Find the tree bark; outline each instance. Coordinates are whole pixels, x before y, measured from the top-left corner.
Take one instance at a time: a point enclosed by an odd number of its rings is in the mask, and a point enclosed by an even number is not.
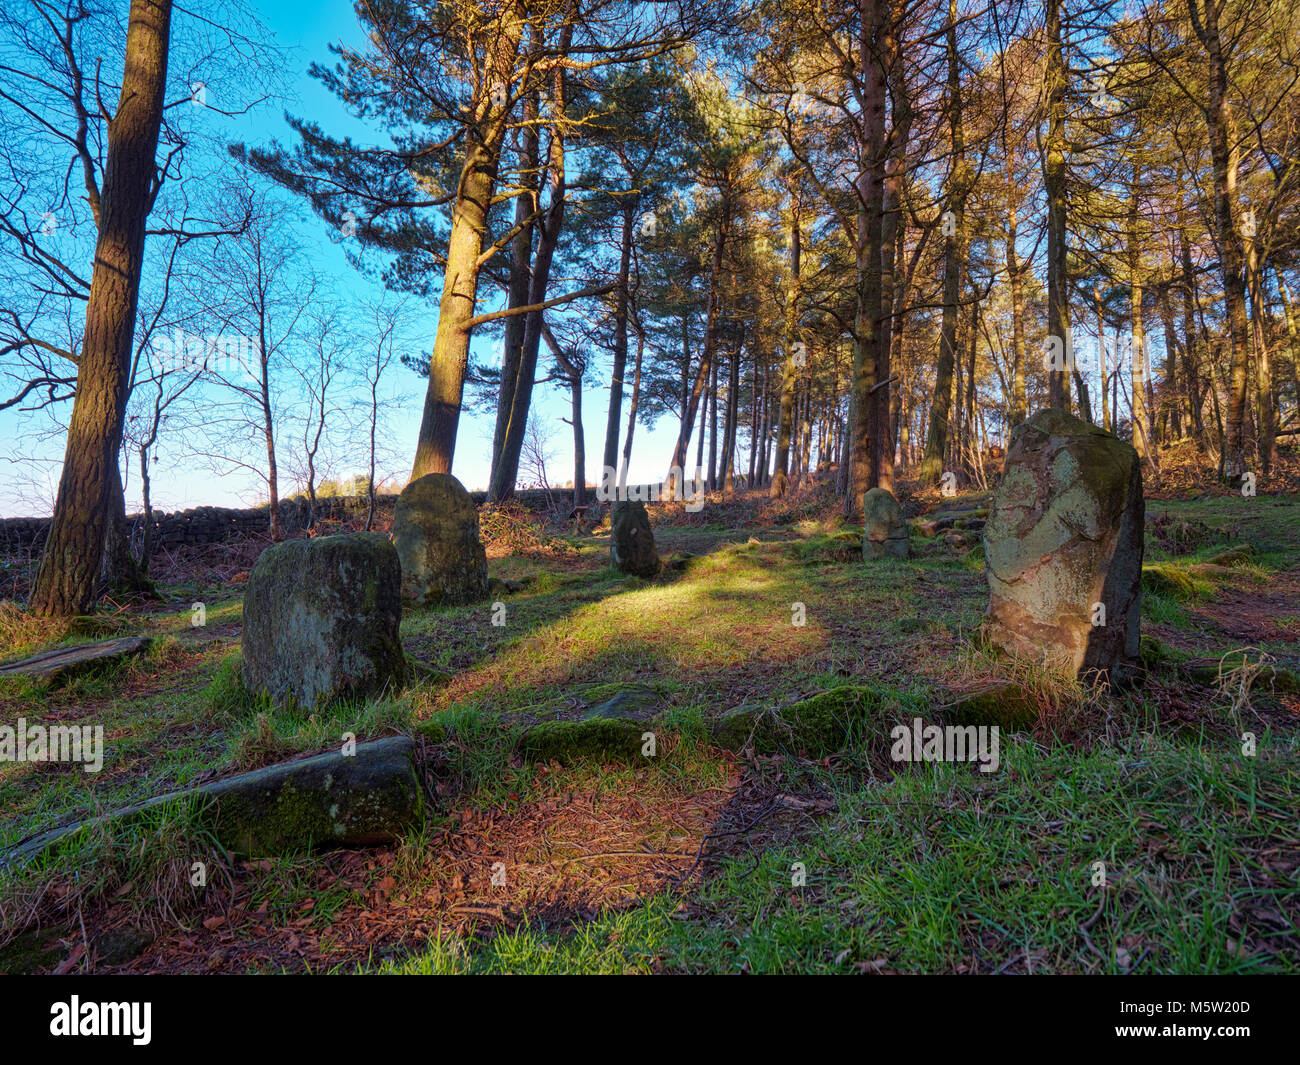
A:
[[[122,86],[117,112],[108,124],[105,175],[101,192],[96,247],[76,389],[58,495],[30,602],[33,612],[47,617],[84,613],[95,600],[129,389],[130,364],[146,234],[156,172],[155,158],[164,100],[172,7],[171,0],[131,0]]]
[[[470,134],[453,209],[438,321],[430,363],[430,374],[410,480],[431,473],[451,473],[472,333],[467,323],[474,317],[488,209],[496,186],[506,122],[505,105],[497,104],[488,93],[479,106],[484,114]],[[519,51],[523,19],[519,0],[512,0],[500,19],[501,27],[487,72],[488,82],[499,87],[508,87]]]
[[[968,180],[966,168],[963,111],[956,33],[957,12],[955,0],[949,0],[947,36],[947,100],[952,159],[949,187],[948,221],[953,232],[945,234],[943,303],[939,355],[929,427],[921,472],[924,483],[937,484],[942,476],[949,439],[952,387],[958,343],[957,332],[962,267],[965,255],[964,210]]]

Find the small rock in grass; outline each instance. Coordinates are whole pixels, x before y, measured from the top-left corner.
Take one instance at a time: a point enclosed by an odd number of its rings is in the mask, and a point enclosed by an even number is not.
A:
[[[1230,566],[1247,565],[1253,563],[1256,558],[1256,552],[1252,545],[1244,543],[1219,552],[1210,557],[1207,561],[1213,565],[1226,567]]]
[[[715,718],[710,725],[714,742],[724,749],[739,751],[751,745],[757,754],[772,754],[783,751],[821,757],[859,742],[887,749],[890,728],[917,712],[901,694],[888,687],[846,685],[831,689],[777,710],[740,706]]]
[[[1039,721],[1039,706],[1026,689],[1014,683],[997,683],[963,695],[955,702],[943,708],[941,712],[944,722],[956,725],[995,726],[1012,731],[1020,731],[1032,728]]]
[[[621,719],[644,722],[654,718],[664,707],[664,700],[657,693],[649,691],[618,692],[611,698],[588,708],[582,715],[582,720],[609,719]]]
[[[1196,587],[1190,575],[1177,567],[1161,563],[1149,563],[1142,566],[1142,585],[1144,590],[1150,593],[1180,600],[1190,600],[1196,597]]]
[[[129,924],[101,932],[94,938],[93,945],[98,962],[103,965],[116,966],[125,964],[139,955],[155,941],[155,934],[146,927],[132,924]]]
[[[605,762],[630,763],[647,758],[642,753],[645,742],[642,735],[649,730],[645,722],[622,718],[600,718],[573,721],[553,721],[540,723],[529,728],[522,738],[520,745],[525,761],[532,763],[552,761],[565,764],[584,759],[595,759]]]

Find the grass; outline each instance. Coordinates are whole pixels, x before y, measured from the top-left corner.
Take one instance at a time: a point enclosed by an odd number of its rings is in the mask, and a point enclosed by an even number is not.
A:
[[[207,918],[257,914],[237,941],[253,943],[305,926],[321,945],[285,961],[272,949],[230,956],[232,970],[431,972],[1294,971],[1300,966],[1295,703],[1218,687],[1190,689],[1174,670],[1189,657],[1217,658],[1243,646],[1239,624],[1274,626],[1251,643],[1293,669],[1300,658],[1300,628],[1285,626],[1300,610],[1300,521],[1269,499],[1151,503],[1197,543],[1151,544],[1144,617],[1166,652],[1146,686],[1107,698],[980,650],[974,638],[986,600],[982,548],[914,537],[912,561],[856,562],[861,530],[799,503],[784,524],[741,528],[715,522],[657,528],[660,552],[699,556],[653,581],[626,578],[609,567],[607,536],[564,537],[568,549],[493,559],[492,574],[522,586],[504,595],[506,625],[492,625],[492,604],[407,611],[401,627],[407,651],[453,679],[419,681],[402,693],[310,712],[279,710],[239,687],[238,595],[208,598],[205,628],[190,625],[192,593],[112,625],[156,637],[147,656],[55,689],[12,680],[0,683],[0,724],[18,718],[104,725],[107,750],[102,774],[51,764],[0,764],[0,845],[152,795],[336,744],[342,736],[415,735],[435,805],[428,826],[394,850],[230,864],[196,833],[179,806],[122,834],[89,832],[41,867],[0,875],[0,942],[35,923],[142,921],[166,930],[159,956],[184,958],[181,938],[208,945]],[[1019,682],[1059,727],[1004,738],[1001,772],[916,764],[890,776],[874,773],[865,744],[809,761],[790,751],[740,760],[710,745],[708,721],[732,709],[778,710],[833,687],[896,688],[923,714],[998,678]],[[663,713],[656,759],[531,765],[521,756],[520,736],[538,722],[570,721],[622,690],[654,691]],[[86,639],[0,604],[0,640],[12,656]],[[495,892],[483,879],[488,850],[512,869],[509,892]],[[212,867],[211,887],[196,894],[187,874],[197,854]],[[382,949],[349,936],[383,916]],[[1256,733],[1259,755],[1241,755],[1241,732]],[[1246,540],[1253,548],[1224,564],[1213,559]],[[1097,861],[1105,863],[1106,887],[1093,884]]]
[[[1294,970],[1296,826],[1275,821],[1300,799],[1292,744],[1251,762],[1229,746],[1189,747],[1143,736],[1085,755],[1070,747],[1040,748],[1027,738],[1012,741],[1004,753],[1005,771],[990,777],[949,765],[919,767],[876,789],[864,790],[840,773],[817,774],[837,807],[831,816],[760,852],[729,856],[695,892],[657,895],[628,910],[607,913],[576,930],[527,924],[488,939],[436,935],[425,949],[377,971],[414,973],[495,972],[748,972],[785,973],[986,971],[1035,972],[1259,973]],[[1289,850],[1290,865],[1271,856]]]

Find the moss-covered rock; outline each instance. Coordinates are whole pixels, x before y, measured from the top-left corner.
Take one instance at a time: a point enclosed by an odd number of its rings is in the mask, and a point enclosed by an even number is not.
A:
[[[582,715],[582,720],[609,719],[621,719],[642,722],[649,721],[665,708],[665,703],[662,697],[656,692],[644,690],[618,691],[612,697],[590,706]]]
[[[1165,657],[1165,651],[1163,646],[1157,638],[1148,634],[1142,634],[1140,640],[1140,650],[1139,657],[1142,667],[1149,671],[1155,668]]]
[[[1149,593],[1179,600],[1190,600],[1196,598],[1196,586],[1191,576],[1180,568],[1164,563],[1149,563],[1142,566],[1142,588]]]
[[[480,537],[479,515],[471,497],[458,480],[451,475],[434,473],[413,480],[403,490],[396,504],[392,529],[392,540],[400,561],[402,598],[424,605],[462,605],[481,601],[489,595],[486,550]]]
[[[1187,661],[1179,665],[1179,672],[1192,682],[1208,687],[1215,687],[1224,683],[1233,683],[1234,679],[1250,675],[1250,691],[1289,695],[1300,694],[1300,673],[1274,663],[1260,664],[1258,656],[1252,657],[1244,651],[1235,651],[1218,658],[1198,658]]]
[[[1232,566],[1249,565],[1256,560],[1257,554],[1253,546],[1248,543],[1242,543],[1214,554],[1207,559],[1208,563],[1218,566]]]
[[[141,925],[128,924],[100,932],[92,942],[97,962],[102,965],[113,966],[123,965],[135,958],[151,945],[155,939],[155,934],[149,929]]]
[[[909,528],[902,515],[901,509],[896,499],[888,490],[876,487],[865,492],[863,497],[864,529],[862,548],[864,560],[891,558],[905,559],[909,557]]]
[[[423,792],[414,768],[414,748],[410,738],[396,737],[356,745],[354,752],[342,749],[208,783],[197,788],[156,797],[97,818],[56,829],[21,844],[3,856],[4,863],[27,861],[69,841],[83,829],[108,822],[120,827],[161,806],[185,804],[195,823],[234,854],[256,857],[296,853],[319,847],[377,845],[395,842],[420,823],[423,813]]]
[[[454,681],[454,674],[436,667],[407,653],[406,659],[408,675],[413,681],[433,687],[442,687]]]
[[[585,759],[623,763],[631,763],[646,758],[642,753],[645,732],[651,731],[646,722],[623,718],[598,717],[583,720],[543,722],[527,729],[520,742],[521,753],[527,762],[556,762],[563,764]]]
[[[612,529],[610,541],[611,560],[614,566],[621,571],[636,576],[647,578],[653,577],[659,573],[661,564],[647,510],[643,502],[628,500],[621,500],[614,503],[612,510]]]
[[[956,725],[994,726],[1011,731],[1023,731],[1031,728],[1039,721],[1039,706],[1030,693],[1015,683],[998,683],[963,695],[957,701],[942,708],[941,713],[944,723]]]
[[[27,975],[49,971],[59,964],[65,952],[58,942],[60,933],[56,930],[47,928],[34,930],[16,937],[0,949],[0,975]]]
[[[487,582],[487,596],[502,596],[515,594],[522,590],[523,586],[522,582],[492,577]]]
[[[309,709],[342,697],[359,698],[402,687],[406,674],[406,661],[400,641],[400,567],[395,549],[383,534],[355,533],[308,540],[289,540],[264,550],[250,574],[244,598],[241,643],[241,674],[244,687],[254,694],[265,693],[278,704],[297,704]]]
[[[714,743],[725,749],[737,751],[751,745],[757,754],[770,754],[785,751],[819,757],[858,743],[887,743],[890,728],[919,713],[913,701],[888,686],[840,686],[777,710],[738,707],[712,720],[710,728]]]
[[[1056,408],[1039,411],[1013,431],[1005,469],[984,534],[990,602],[983,626],[991,644],[1017,657],[1050,663],[1078,676],[1103,675],[1120,682],[1136,663],[1139,650],[1140,570],[1143,553],[1144,507],[1140,466],[1135,449],[1111,434]],[[1097,603],[1105,607],[1105,624],[1095,624]]]

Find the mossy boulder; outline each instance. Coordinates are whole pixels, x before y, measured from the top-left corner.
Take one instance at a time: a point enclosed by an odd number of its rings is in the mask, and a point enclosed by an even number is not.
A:
[[[1165,659],[1166,655],[1165,649],[1157,638],[1148,634],[1142,634],[1140,638],[1140,651],[1139,656],[1142,667],[1149,671],[1155,668]]]
[[[161,795],[96,818],[55,829],[27,841],[4,855],[0,865],[31,860],[65,842],[69,842],[82,830],[107,823],[121,827],[162,805],[186,809],[194,828],[206,831],[232,854],[255,857],[297,853],[318,847],[379,845],[395,842],[421,823],[424,793],[414,767],[414,746],[410,738],[396,737],[356,745],[218,780],[184,791]]]
[[[400,560],[402,598],[423,605],[461,605],[483,601],[489,594],[486,551],[480,536],[478,511],[470,495],[456,478],[448,474],[432,473],[413,480],[404,488],[396,504],[391,538]]]
[[[1178,600],[1190,600],[1196,598],[1196,586],[1190,574],[1172,565],[1161,563],[1151,563],[1142,566],[1142,585],[1144,590],[1150,593]]]
[[[1239,682],[1238,678],[1250,677],[1250,691],[1287,695],[1300,694],[1300,672],[1272,663],[1260,663],[1257,656],[1253,660],[1247,652],[1235,651],[1218,658],[1198,658],[1181,663],[1179,670],[1189,681],[1208,687],[1216,687],[1225,683],[1232,685]]]
[[[612,511],[612,527],[610,543],[611,561],[616,568],[625,573],[646,578],[654,577],[661,570],[661,561],[656,547],[647,509],[642,502],[631,500],[621,500],[614,503]]]
[[[863,558],[867,560],[886,558],[909,558],[909,529],[896,499],[888,490],[876,487],[867,491],[863,496],[864,526],[862,546]]]
[[[627,718],[594,717],[589,719],[545,722],[533,726],[525,732],[520,742],[520,749],[525,761],[532,763],[553,761],[562,764],[588,759],[604,762],[631,763],[646,757],[642,752],[645,741],[642,736],[648,731],[653,731],[646,722]]]
[[[308,540],[289,540],[266,549],[259,557],[249,577],[244,598],[241,642],[243,686],[252,693],[267,693],[274,702],[312,708],[340,698],[360,698],[401,687],[407,672],[399,631],[401,616],[400,567],[395,549],[383,534],[355,533]]]
[[[1012,683],[998,683],[964,694],[953,703],[941,708],[941,715],[945,723],[955,725],[994,726],[1011,731],[1024,731],[1032,728],[1039,721],[1039,707],[1031,694],[1019,685]]]
[[[737,707],[715,718],[710,726],[714,743],[725,749],[739,751],[750,745],[757,754],[772,754],[783,751],[819,757],[862,743],[887,750],[890,729],[919,713],[912,700],[888,687],[846,685],[826,691],[777,710]]]
[[[1253,546],[1247,542],[1215,553],[1206,561],[1213,565],[1226,567],[1248,565],[1256,561],[1257,554]]]
[[[1113,435],[1058,409],[1041,410],[1013,431],[1004,474],[983,533],[990,600],[983,627],[990,644],[1012,654],[1081,676],[1121,681],[1131,674],[1138,659],[1144,511],[1140,464],[1135,449]]]

